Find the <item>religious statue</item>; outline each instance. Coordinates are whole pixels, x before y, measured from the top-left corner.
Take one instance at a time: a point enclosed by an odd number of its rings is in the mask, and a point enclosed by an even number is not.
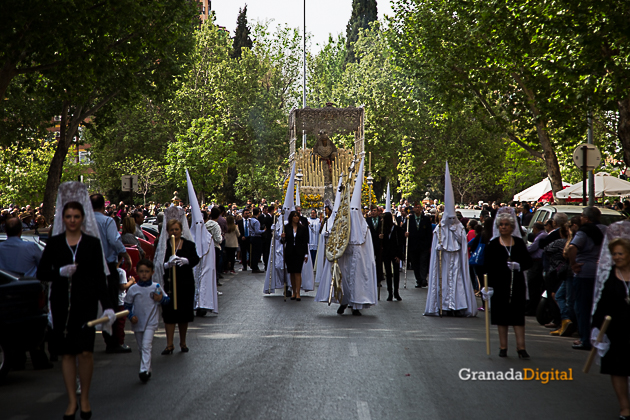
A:
[[[316,163],[323,161],[325,162],[324,169],[324,181],[326,185],[332,184],[332,162],[337,156],[337,148],[329,138],[324,130],[320,130],[319,133],[317,142],[313,149],[315,155]]]

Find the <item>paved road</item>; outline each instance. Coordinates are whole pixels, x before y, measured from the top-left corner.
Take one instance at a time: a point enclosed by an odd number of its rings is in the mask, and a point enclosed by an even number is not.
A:
[[[597,373],[583,374],[581,369],[587,353],[570,349],[570,339],[552,337],[532,319],[527,319],[527,347],[532,359],[527,362],[516,357],[514,335],[510,335],[509,358],[497,358],[498,342],[496,330],[492,330],[492,356],[486,356],[483,312],[476,318],[435,318],[422,316],[427,289],[401,290],[402,302],[382,302],[359,317],[336,315],[336,308],[313,302],[314,292],[308,293],[301,302],[285,301],[279,296],[262,296],[264,276],[242,273],[224,280],[220,302],[220,315],[196,319],[190,330],[188,342],[190,353],[160,356],[166,340],[162,328],[154,341],[153,378],[145,386],[138,380],[139,356],[135,354],[105,355],[103,342],[98,335],[91,400],[95,419],[405,419],[613,419],[617,418],[617,404],[608,377]],[[11,372],[0,388],[0,420],[60,419],[66,404],[60,368],[57,362],[53,370]],[[573,370],[573,381],[541,383],[534,381],[462,381],[457,374],[463,368],[479,371],[537,370]],[[136,350],[134,336],[129,334],[126,343]]]

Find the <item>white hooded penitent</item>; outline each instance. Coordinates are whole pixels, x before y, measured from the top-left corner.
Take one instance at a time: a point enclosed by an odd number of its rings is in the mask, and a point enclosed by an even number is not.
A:
[[[475,316],[477,312],[474,292],[470,278],[467,250],[467,239],[464,227],[456,216],[454,196],[448,163],[446,163],[445,176],[444,205],[444,212],[441,220],[433,234],[427,297],[424,315],[440,315],[440,308],[444,311],[462,311],[464,316]]]
[[[194,268],[195,290],[195,309],[206,309],[218,314],[218,305],[216,281],[215,246],[211,235],[205,226],[202,214],[188,170],[186,170],[188,193],[191,209],[192,223],[190,228],[193,240],[195,243],[197,253],[200,258],[200,263]]]

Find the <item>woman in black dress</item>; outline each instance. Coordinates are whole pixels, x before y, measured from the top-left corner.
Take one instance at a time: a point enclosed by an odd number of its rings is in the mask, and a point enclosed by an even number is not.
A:
[[[309,232],[308,228],[300,223],[300,214],[293,210],[289,215],[289,223],[284,226],[284,230],[281,236],[281,241],[285,244],[284,253],[284,259],[287,269],[290,275],[292,290],[292,295],[291,300],[301,301],[300,293],[302,278],[301,274],[304,263],[308,261],[308,257],[309,251],[308,247],[309,239]]]
[[[403,301],[399,294],[399,286],[400,278],[399,273],[400,261],[404,259],[404,235],[401,229],[393,221],[392,214],[386,211],[383,215],[383,233],[379,234],[381,240],[382,248],[381,255],[385,270],[388,294],[387,301],[392,301],[394,297],[398,301]],[[393,278],[393,290],[392,287],[392,276]]]
[[[488,284],[495,290],[490,303],[491,323],[498,326],[500,345],[499,357],[507,357],[507,335],[509,326],[513,326],[515,333],[519,358],[530,358],[525,349],[525,319],[526,291],[524,273],[533,263],[525,244],[521,238],[511,235],[517,226],[514,215],[507,213],[498,213],[495,222],[499,232],[499,236],[489,242],[484,251],[484,270],[488,275]]]
[[[189,352],[186,342],[187,325],[194,320],[194,309],[195,283],[193,269],[200,261],[194,243],[182,237],[182,223],[176,219],[172,219],[167,222],[168,238],[164,261],[164,287],[168,296],[172,296],[170,302],[162,306],[162,313],[166,331],[167,347],[163,350],[162,355],[172,354],[174,349],[173,341],[176,323],[178,325],[180,340],[180,352]],[[173,290],[172,269],[176,270],[176,281],[177,311],[174,307],[175,297]],[[172,256],[171,236],[175,236],[176,250],[176,255]]]
[[[611,375],[612,384],[620,405],[620,419],[630,419],[630,402],[628,396],[628,378],[630,374],[630,240],[619,238],[610,242],[608,247],[615,265],[611,268],[609,277],[605,283],[594,313],[592,325],[593,328],[600,328],[606,316],[611,316],[611,321],[606,333],[611,345],[601,361],[601,373]]]
[[[83,206],[77,202],[68,202],[63,209],[63,221],[66,231],[49,239],[38,267],[37,278],[51,283],[50,307],[52,316],[53,327],[50,345],[52,351],[62,356],[62,371],[69,401],[63,419],[74,419],[78,408],[76,392],[76,382],[77,360],[81,391],[81,419],[90,419],[91,413],[89,398],[90,385],[93,369],[93,355],[95,335],[95,328],[84,327],[87,322],[97,318],[99,300],[104,310],[103,315],[115,319],[108,293],[100,239],[86,234],[81,231],[82,224],[85,217]]]

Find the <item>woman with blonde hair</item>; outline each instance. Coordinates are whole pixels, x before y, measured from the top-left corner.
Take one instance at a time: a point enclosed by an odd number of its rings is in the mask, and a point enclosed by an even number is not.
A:
[[[630,374],[630,321],[630,222],[622,221],[612,224],[608,229],[606,241],[611,240],[602,247],[596,281],[592,321],[592,328],[591,341],[597,336],[606,316],[611,316],[611,321],[605,334],[610,344],[608,350],[598,349],[606,353],[601,357],[601,368],[600,372],[611,376],[612,384],[620,406],[620,419],[630,419],[630,405],[628,381]]]
[[[225,235],[225,244],[226,260],[225,273],[229,272],[232,274],[236,274],[234,268],[235,261],[235,257],[238,247],[238,238],[240,237],[240,233],[238,228],[235,222],[235,218],[231,215],[227,215],[226,219],[227,225],[227,229]]]

